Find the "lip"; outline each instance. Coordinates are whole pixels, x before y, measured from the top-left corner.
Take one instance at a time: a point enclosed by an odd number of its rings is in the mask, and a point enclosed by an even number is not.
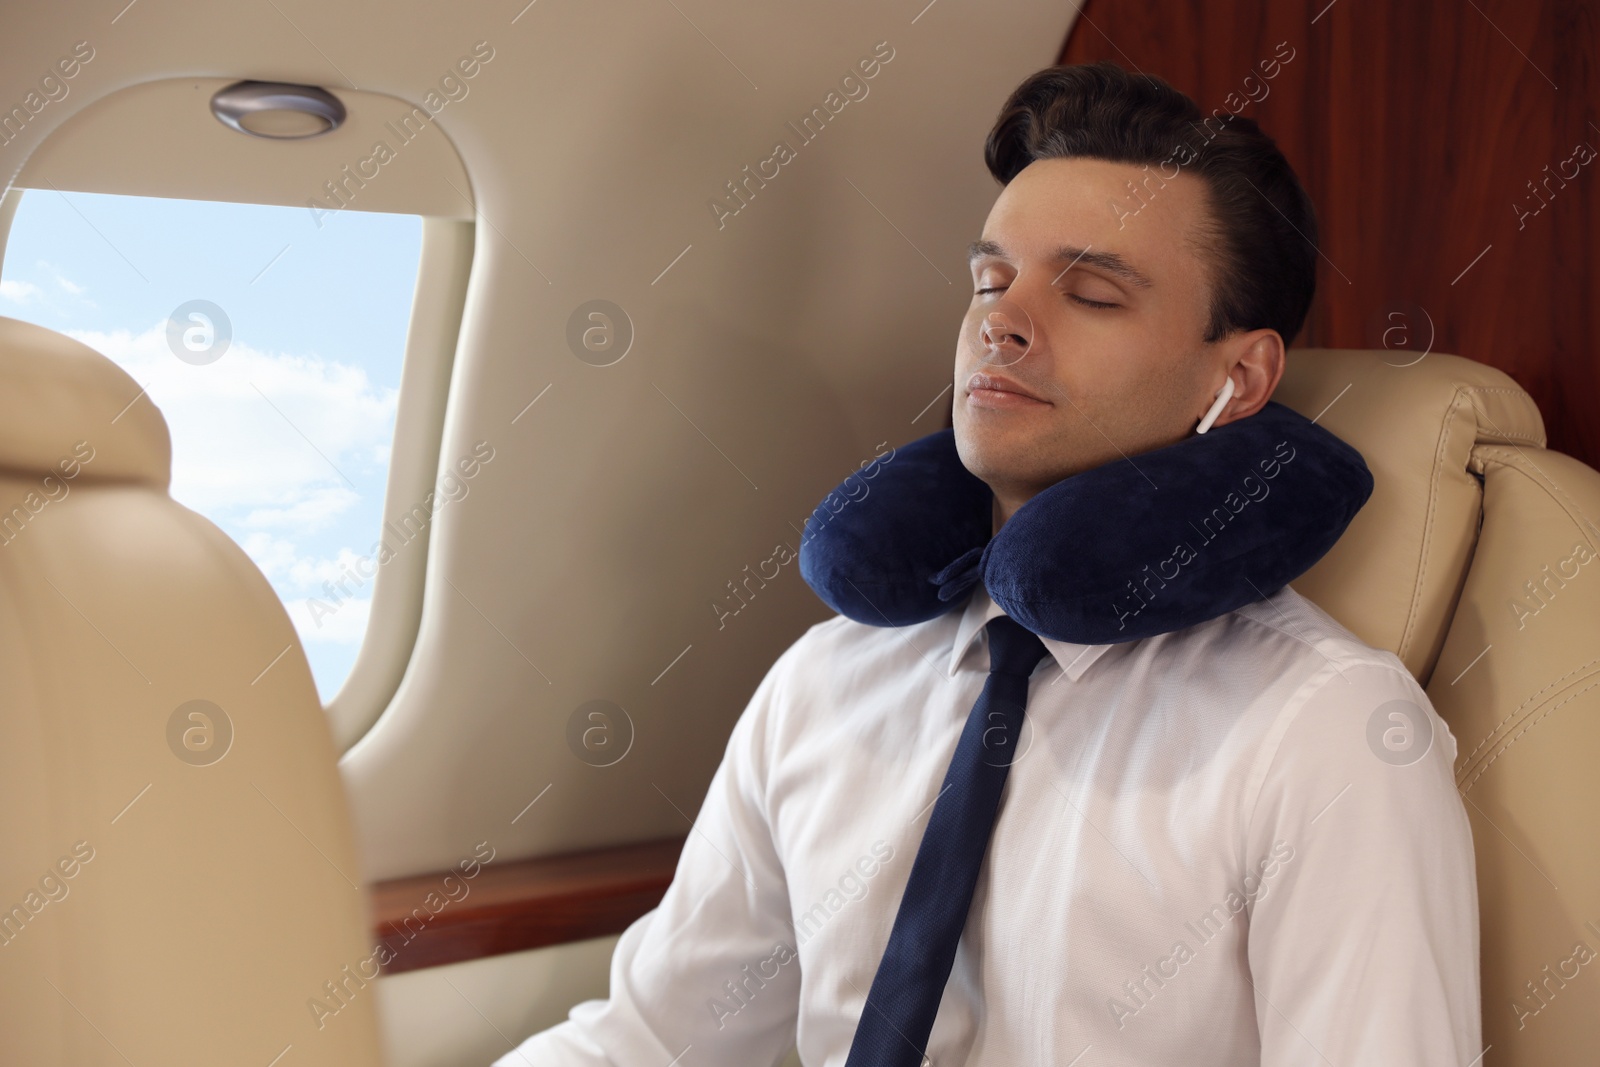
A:
[[[1047,405],[1048,401],[1025,389],[1017,383],[1005,377],[979,372],[971,376],[967,383],[967,391],[970,399],[981,406],[1004,407]]]

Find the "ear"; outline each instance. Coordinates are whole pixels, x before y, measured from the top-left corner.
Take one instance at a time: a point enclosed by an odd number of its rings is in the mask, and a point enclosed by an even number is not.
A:
[[[1202,410],[1194,417],[1197,422],[1204,416],[1216,394],[1223,386],[1225,377],[1232,377],[1236,391],[1212,425],[1219,426],[1253,414],[1260,410],[1271,397],[1283,373],[1286,350],[1281,337],[1275,330],[1267,329],[1236,333],[1215,344],[1222,358],[1221,372],[1216,377],[1211,394],[1202,402]]]

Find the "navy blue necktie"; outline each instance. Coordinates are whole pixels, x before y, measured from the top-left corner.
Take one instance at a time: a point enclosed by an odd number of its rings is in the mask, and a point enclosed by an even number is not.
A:
[[[1024,718],[1029,676],[1046,651],[1040,638],[1003,614],[986,623],[991,671],[968,717],[918,849],[882,960],[876,971],[845,1067],[919,1067],[966,920]]]

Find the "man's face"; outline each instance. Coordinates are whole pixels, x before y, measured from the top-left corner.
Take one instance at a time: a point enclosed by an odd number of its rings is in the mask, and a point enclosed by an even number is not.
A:
[[[975,292],[961,336],[980,340],[977,348],[959,340],[955,362],[953,424],[960,457],[970,471],[990,485],[1007,514],[1036,493],[1074,473],[1176,442],[1195,430],[1226,370],[1226,360],[1202,340],[1209,316],[1209,277],[1195,246],[1208,209],[1203,181],[1186,172],[1165,180],[1137,166],[1091,159],[1045,159],[1032,162],[1003,189],[989,214],[970,266]],[[998,347],[986,355],[978,328],[1003,299],[1011,308],[1010,327],[989,332]],[[978,372],[1001,378],[1006,389],[1020,389],[1037,399],[976,387]],[[1126,184],[1133,181],[1144,206]]]

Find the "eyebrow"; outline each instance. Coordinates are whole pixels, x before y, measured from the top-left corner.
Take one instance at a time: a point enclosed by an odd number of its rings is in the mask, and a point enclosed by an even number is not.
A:
[[[1061,245],[1049,256],[1050,262],[1064,262],[1071,265],[1081,262],[1118,277],[1139,288],[1149,289],[1153,287],[1151,280],[1116,253]],[[979,239],[969,244],[968,253],[969,264],[982,256],[1009,258],[1004,248],[994,241]]]

